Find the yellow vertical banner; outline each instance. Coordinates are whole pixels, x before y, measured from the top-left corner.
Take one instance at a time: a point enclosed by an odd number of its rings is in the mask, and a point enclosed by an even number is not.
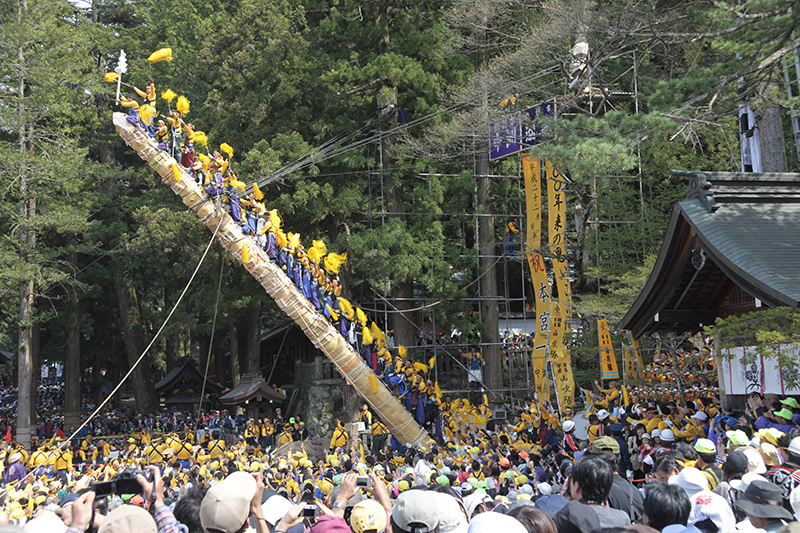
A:
[[[624,343],[622,347],[623,351],[623,359],[624,377],[627,379],[637,379],[639,376],[636,367],[636,363],[634,359],[633,352],[632,348]]]
[[[570,356],[566,348],[561,345],[557,350],[551,361],[556,392],[559,407],[563,409],[567,407],[571,408],[574,404],[575,389]]]
[[[543,258],[539,253],[526,253],[528,259],[536,301],[536,318],[534,342],[532,358],[535,391],[539,400],[548,400],[548,394],[547,360],[549,351],[550,317],[551,300],[549,284]]]
[[[644,368],[639,341],[633,337],[631,331],[626,331],[626,335],[629,341],[634,356],[634,360],[636,367],[637,378],[641,377],[644,370]]]
[[[550,359],[556,395],[560,409],[574,405],[574,385],[569,351],[565,347],[563,341],[571,313],[571,289],[567,271],[565,236],[566,222],[565,179],[555,168],[549,160],[545,160],[545,174],[547,179],[548,209],[548,241],[558,298],[551,301]]]
[[[605,319],[598,319],[598,335],[601,359],[601,379],[619,379],[619,373],[615,356],[612,342],[607,322]]]
[[[551,300],[550,311],[550,362],[553,375],[554,385],[559,407],[562,409],[566,407],[572,407],[574,403],[574,384],[571,366],[571,359],[568,351],[565,347],[563,341],[566,329],[569,309],[566,304],[555,300]]]
[[[534,290],[536,319],[534,345],[532,353],[532,362],[535,392],[538,399],[544,400],[548,399],[547,359],[549,348],[548,344],[550,297],[550,289],[543,257],[537,251],[541,246],[541,216],[542,196],[540,166],[539,160],[526,154],[522,158],[526,197],[526,257],[529,265]]]
[[[526,252],[532,253],[540,248],[541,244],[541,225],[542,219],[541,210],[542,198],[540,164],[538,158],[531,158],[528,154],[522,156],[523,173],[525,185],[526,199]]]
[[[547,181],[548,199],[548,212],[549,248],[553,256],[552,261],[554,276],[558,293],[558,299],[571,306],[571,288],[567,270],[566,247],[565,243],[566,217],[565,186],[566,180],[552,164],[549,160],[545,160],[545,169]]]

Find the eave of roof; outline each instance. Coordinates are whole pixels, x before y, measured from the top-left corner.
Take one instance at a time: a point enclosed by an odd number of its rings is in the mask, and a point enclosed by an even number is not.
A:
[[[676,204],[672,212],[659,256],[644,288],[619,325],[638,337],[652,326],[656,315],[664,310],[684,269],[688,267],[691,249],[697,243],[719,269],[732,281],[744,290],[770,307],[782,305],[797,307],[800,303],[800,224],[800,174],[769,174],[673,172],[678,175],[691,177],[687,199]]]

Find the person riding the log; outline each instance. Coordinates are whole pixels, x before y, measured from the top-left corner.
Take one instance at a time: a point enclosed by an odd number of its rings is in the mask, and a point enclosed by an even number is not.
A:
[[[483,358],[480,352],[478,352],[477,346],[472,346],[469,352],[460,354],[461,356],[469,360],[468,378],[470,389],[476,388],[480,388],[483,376],[482,375],[482,367],[484,363]]]
[[[153,81],[151,79],[151,83],[146,87],[145,92],[134,86],[132,88],[140,97],[144,99],[144,103],[148,104],[154,107],[156,102],[157,97],[156,93],[156,89]]]
[[[157,143],[160,150],[167,150],[169,146],[168,144],[169,136],[169,130],[163,120],[159,119],[156,125],[155,132],[155,138]]]

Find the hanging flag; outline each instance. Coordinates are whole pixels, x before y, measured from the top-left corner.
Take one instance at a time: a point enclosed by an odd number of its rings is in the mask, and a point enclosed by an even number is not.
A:
[[[565,253],[565,230],[566,214],[564,188],[564,180],[549,160],[545,160],[545,172],[547,180],[548,208],[548,242],[558,299],[551,299],[550,310],[550,323],[549,354],[554,385],[559,408],[571,407],[574,403],[574,385],[570,354],[563,341],[571,314],[571,290],[567,270],[567,263]]]
[[[549,237],[549,249],[553,256],[552,261],[555,281],[558,292],[558,299],[565,302],[571,306],[571,288],[567,268],[565,234],[566,228],[565,177],[559,173],[549,160],[545,160],[545,165],[548,193],[548,215]]]
[[[638,340],[634,338],[631,331],[626,331],[626,335],[628,339],[634,355],[634,360],[636,367],[637,377],[641,377],[644,370],[644,366],[639,342]]]
[[[571,366],[571,358],[568,350],[564,345],[563,341],[566,328],[566,320],[569,307],[563,302],[551,299],[550,310],[550,325],[549,352],[555,390],[559,408],[571,407],[574,403],[574,384]]]
[[[623,343],[622,350],[623,348],[623,361],[624,375],[626,379],[637,379],[639,376],[636,368],[636,364],[633,356],[633,352],[632,348],[628,345]]]
[[[9,426],[8,425],[6,433],[3,440],[7,443],[11,442],[12,438],[11,431],[11,427]]]
[[[575,393],[574,386],[574,380],[571,365],[569,352],[564,346],[560,346],[553,352],[551,352],[551,366],[553,373],[553,378],[558,404],[561,410],[568,407],[572,408],[574,404],[574,397]]]
[[[607,322],[605,319],[598,319],[598,332],[601,360],[601,379],[619,379],[619,373],[615,356],[612,342]]]
[[[529,265],[534,292],[536,318],[534,342],[532,353],[532,362],[535,392],[537,399],[544,400],[548,399],[548,384],[547,367],[549,347],[548,335],[550,330],[550,289],[543,257],[538,251],[541,246],[541,208],[542,198],[540,161],[525,154],[522,159],[526,196],[526,257]]]
[[[541,245],[541,225],[542,221],[541,208],[542,197],[541,184],[541,172],[539,158],[533,158],[526,154],[522,156],[523,174],[525,183],[526,199],[526,252],[532,253],[539,249]]]

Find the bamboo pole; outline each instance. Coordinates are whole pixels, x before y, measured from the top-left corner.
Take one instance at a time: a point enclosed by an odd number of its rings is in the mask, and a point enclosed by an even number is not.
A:
[[[405,445],[419,446],[428,444],[432,441],[430,437],[340,334],[308,301],[277,265],[273,264],[255,242],[244,234],[240,228],[226,212],[215,205],[190,175],[179,165],[180,179],[173,178],[173,165],[177,165],[176,160],[167,153],[158,149],[154,141],[143,131],[127,121],[123,113],[114,113],[113,122],[121,136],[182,200],[184,204],[194,211],[206,227],[213,231],[222,218],[217,240],[236,258],[241,261],[243,245],[248,247],[248,261],[243,265],[288,316],[299,325],[311,342],[329,358],[343,377],[350,383],[386,424],[392,435]],[[377,392],[373,392],[370,376],[374,376]]]

